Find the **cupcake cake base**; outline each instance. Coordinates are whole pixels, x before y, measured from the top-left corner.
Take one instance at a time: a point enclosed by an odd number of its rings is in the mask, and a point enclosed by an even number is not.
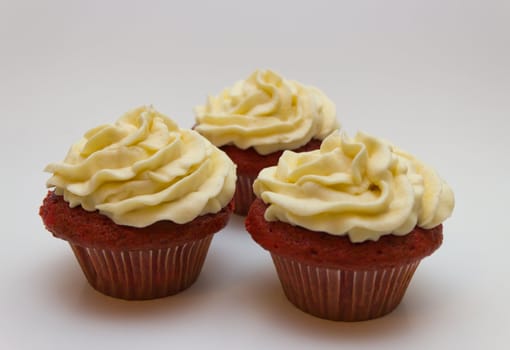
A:
[[[313,232],[304,228],[277,221],[269,222],[264,219],[266,205],[258,198],[252,205],[246,220],[246,228],[256,242],[270,252],[284,292],[289,301],[305,312],[326,319],[338,321],[361,321],[380,317],[392,311],[400,304],[413,275],[421,260],[437,249],[442,243],[442,225],[431,229],[415,228],[412,232],[404,236],[386,235],[377,240],[360,243],[352,243],[346,236],[335,236],[322,232]]]
[[[49,191],[39,211],[46,227],[54,236],[68,241],[90,285],[100,292],[113,297],[131,300],[152,299],[175,294],[191,286],[199,276],[214,234],[225,226],[233,209],[232,203],[217,213],[200,216],[187,224],[178,224],[168,221],[163,221],[141,228],[117,225],[107,217],[97,212],[87,212],[80,207],[70,208],[63,198]]]

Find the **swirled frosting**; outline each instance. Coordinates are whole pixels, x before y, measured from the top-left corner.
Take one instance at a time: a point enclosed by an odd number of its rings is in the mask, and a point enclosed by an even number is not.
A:
[[[54,174],[47,182],[47,187],[55,187],[55,193],[64,197],[71,207],[80,205],[87,211],[97,210],[119,224],[137,227],[144,227],[161,220],[169,220],[180,224],[188,222],[201,215],[218,212],[230,202],[235,188],[235,166],[227,156],[203,137],[194,131],[181,129],[171,120],[150,107],[141,107],[125,114],[113,124],[101,125],[86,132],[83,138],[72,146],[63,162],[51,163],[44,170]]]
[[[268,206],[265,212],[265,219],[269,221],[280,221],[303,227],[315,231],[322,231],[334,235],[347,235],[352,242],[362,242],[368,240],[378,240],[380,236],[388,234],[404,235],[412,231],[415,227],[432,228],[438,225],[451,215],[454,204],[453,192],[434,170],[412,156],[377,138],[361,133],[351,138],[337,132],[325,138],[319,150],[300,153],[285,151],[281,157],[277,166],[263,169],[254,183],[254,191]]]
[[[313,138],[322,139],[339,127],[336,117],[335,105],[317,88],[306,86],[294,81],[286,80],[276,73],[269,70],[257,70],[246,79],[238,82],[231,88],[224,89],[219,96],[209,97],[206,104],[195,108],[196,118],[196,130],[207,138],[216,146],[232,144],[241,149],[252,147],[260,154],[264,155],[281,150],[297,148],[307,143]]]

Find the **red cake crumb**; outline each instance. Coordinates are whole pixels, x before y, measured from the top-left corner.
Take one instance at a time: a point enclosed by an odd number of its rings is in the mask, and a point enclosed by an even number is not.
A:
[[[98,247],[112,249],[139,249],[150,248],[154,249],[167,247],[171,245],[178,245],[188,241],[200,239],[221,229],[226,225],[233,208],[232,202],[218,213],[200,216],[187,224],[179,224],[169,221],[160,221],[146,227],[140,228],[115,224],[112,220],[96,211],[89,212],[80,207],[70,208],[68,203],[60,196],[56,195],[53,191],[49,191],[40,208],[39,213],[46,227],[54,236],[68,241],[74,244],[89,247]]]
[[[347,236],[336,236],[321,232],[316,232],[300,227],[277,221],[268,223],[263,217],[267,206],[261,199],[256,199],[252,204],[245,222],[246,229],[257,243],[267,250],[277,255],[283,256],[304,262],[316,264],[323,267],[339,267],[343,269],[364,270],[388,268],[420,260],[435,251],[442,244],[442,224],[429,230],[417,227],[410,233],[404,236],[384,235],[377,241],[366,241],[362,243],[352,243]]]
[[[261,155],[252,147],[243,150],[232,145],[225,145],[225,146],[218,147],[225,152],[237,166],[238,172],[249,176],[257,176],[260,171],[264,168],[277,165],[279,159],[283,152],[284,151],[278,151],[265,155]],[[317,149],[319,150],[322,140],[312,139],[306,144],[292,151],[299,152],[311,151]]]

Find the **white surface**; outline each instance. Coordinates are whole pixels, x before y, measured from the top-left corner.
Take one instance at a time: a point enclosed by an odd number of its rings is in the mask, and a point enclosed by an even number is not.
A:
[[[503,349],[510,340],[510,304],[508,199],[510,195],[508,151],[510,147],[510,3],[506,1],[315,1],[303,6],[296,1],[259,1],[245,2],[216,0],[202,4],[192,1],[167,2],[89,1],[0,1],[0,94],[2,113],[1,159],[3,191],[1,201],[2,229],[0,249],[0,349],[190,349],[201,348],[246,349],[326,349],[330,348],[381,349]],[[288,303],[281,292],[268,254],[250,240],[237,216],[226,229],[215,237],[198,283],[178,296],[147,302],[124,302],[100,295],[88,286],[68,246],[45,231],[36,212],[45,193],[43,165],[63,158],[70,144],[92,126],[116,120],[123,112],[142,104],[152,104],[187,128],[193,124],[193,107],[258,67],[272,68],[289,78],[320,87],[336,102],[340,120],[350,134],[359,129],[387,138],[435,166],[456,192],[457,205],[453,217],[446,222],[444,245],[420,266],[401,305],[395,312],[379,320],[353,324],[324,321],[302,313]]]

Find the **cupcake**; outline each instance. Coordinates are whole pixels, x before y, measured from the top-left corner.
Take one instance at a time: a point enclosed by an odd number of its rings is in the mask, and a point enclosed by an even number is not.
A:
[[[318,150],[300,153],[284,152],[277,165],[261,171],[254,184],[254,191],[258,198],[252,205],[245,221],[246,228],[257,243],[270,252],[286,297],[301,310],[324,319],[344,321],[360,321],[380,317],[394,310],[399,304],[413,275],[421,260],[435,251],[442,243],[442,222],[451,215],[455,199],[450,188],[434,170],[409,154],[377,138],[361,133],[351,138],[336,132],[327,137]]]
[[[226,225],[233,209],[232,200],[236,182],[235,166],[226,155],[195,131],[180,129],[173,121],[149,107],[141,107],[125,114],[113,124],[101,125],[86,132],[82,139],[73,144],[63,162],[49,164],[44,170],[53,174],[46,184],[50,189],[39,212],[46,227],[54,236],[66,240],[70,245],[88,281],[96,290],[111,296],[124,299],[150,299],[172,295],[192,285],[200,273],[213,235]]]
[[[251,203],[255,198],[252,189],[254,179],[263,168],[275,165],[284,150],[293,150],[297,152],[312,150],[319,148],[321,140],[339,127],[336,118],[335,106],[321,91],[314,87],[306,86],[294,81],[287,80],[271,70],[256,70],[247,79],[238,82],[232,87],[224,90],[217,96],[209,98],[206,104],[195,108],[196,122],[194,129],[228,154],[237,166],[237,178],[236,191],[234,196],[236,213],[245,216]]]

